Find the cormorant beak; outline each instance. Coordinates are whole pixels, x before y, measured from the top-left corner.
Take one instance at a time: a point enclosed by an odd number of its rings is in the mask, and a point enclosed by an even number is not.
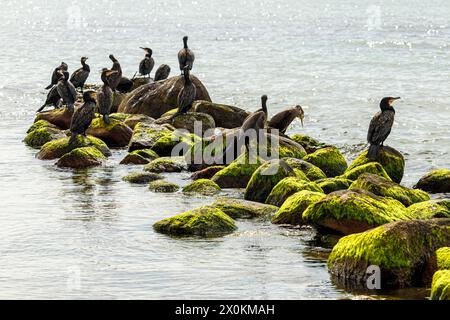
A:
[[[399,100],[401,98],[399,97],[394,97],[389,100],[389,105],[391,105],[395,100]]]
[[[304,115],[302,114],[297,117],[300,119],[302,127],[304,126]]]

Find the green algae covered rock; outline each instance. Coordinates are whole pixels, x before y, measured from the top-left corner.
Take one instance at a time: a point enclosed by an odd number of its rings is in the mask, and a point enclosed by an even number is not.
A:
[[[193,108],[194,111],[209,114],[213,118],[215,122],[218,127],[227,128],[232,128],[241,127],[243,123],[247,117],[250,113],[240,108],[232,106],[220,104],[202,100],[194,101]]]
[[[106,158],[99,150],[94,147],[83,147],[74,149],[68,153],[64,154],[57,162],[57,167],[70,168],[74,168],[74,169],[91,167],[96,166],[103,164]]]
[[[336,191],[341,190],[345,190],[349,188],[353,181],[343,178],[336,177],[334,178],[330,178],[322,179],[315,181],[320,188],[322,188],[323,192],[327,194]]]
[[[333,147],[328,147],[317,150],[313,153],[309,154],[302,159],[309,162],[318,167],[329,177],[339,176],[344,173],[347,168],[347,164],[345,159],[341,153],[337,148]]]
[[[192,133],[196,132],[195,131],[195,127],[196,123],[201,123],[201,126],[197,127],[201,130],[202,135],[206,131],[215,128],[215,122],[212,116],[208,114],[199,112],[187,112],[189,113],[180,114],[174,118],[170,115],[157,119],[154,123],[161,124],[167,123],[178,129],[184,129]]]
[[[450,270],[439,270],[434,274],[432,282],[430,299],[433,300],[450,300]]]
[[[306,176],[309,180],[314,181],[326,178],[326,176],[324,172],[318,167],[308,162],[301,159],[293,158],[284,158],[283,160],[290,166],[294,169],[297,169],[302,171]]]
[[[384,146],[383,148],[380,148],[379,157],[377,162],[380,163],[393,182],[400,183],[404,174],[405,161],[403,155],[398,151],[393,148],[388,146]],[[362,165],[373,162],[367,158],[368,151],[366,150],[353,161],[348,168],[347,171],[350,171],[355,168]]]
[[[183,188],[183,193],[194,193],[204,195],[213,195],[219,193],[221,189],[216,183],[211,180],[207,179],[198,179]]]
[[[287,177],[278,182],[267,197],[265,201],[266,204],[271,204],[276,206],[280,206],[293,194],[303,190],[306,190],[314,192],[323,193],[322,189],[314,182],[307,181],[296,177]]]
[[[437,268],[440,269],[450,269],[450,247],[444,247],[440,248],[436,251],[437,263]]]
[[[450,219],[432,219],[426,220],[401,221],[383,225],[368,231],[343,237],[334,247],[328,259],[328,268],[336,281],[348,287],[359,287],[367,289],[368,266],[379,266],[381,273],[381,289],[415,286],[423,284],[423,275],[427,261],[434,255],[436,248],[450,245]]]
[[[414,216],[418,219],[444,218],[450,218],[450,200],[430,200],[428,201],[420,202],[412,205],[407,208],[411,216]]]
[[[101,152],[104,156],[108,157],[112,154],[109,149],[105,143],[101,140],[97,138],[90,136],[85,137],[78,134],[73,144],[69,144],[69,137],[53,140],[44,144],[39,152],[36,157],[42,160],[50,160],[59,158],[73,150],[79,148],[92,146]]]
[[[128,114],[128,117],[124,120],[123,121],[125,124],[133,130],[134,130],[137,124],[140,123],[144,123],[149,124],[154,122],[156,120],[144,114],[131,114],[133,115]]]
[[[67,109],[69,108],[62,108],[58,109],[55,109],[44,112],[39,113],[37,114],[35,119],[35,123],[40,121],[41,120],[47,121],[48,122],[54,125],[63,130],[69,129],[70,128],[71,120],[73,115],[74,114]]]
[[[278,207],[274,206],[251,201],[239,199],[221,198],[213,202],[212,206],[217,208],[221,210],[228,215],[234,219],[262,218],[272,217],[278,209]]]
[[[357,180],[359,176],[365,173],[369,173],[377,175],[391,181],[391,179],[384,169],[383,166],[376,162],[371,162],[369,163],[355,167],[351,170],[347,170],[340,178],[344,178],[350,180]]]
[[[264,161],[260,157],[254,158],[244,153],[237,158],[233,161],[227,166],[223,169],[216,173],[211,179],[216,183],[222,188],[245,188],[253,174],[260,166]]]
[[[39,127],[29,132],[26,136],[24,140],[27,145],[33,148],[38,149],[42,147],[46,143],[50,141],[60,139],[66,137],[64,132],[54,127],[49,126],[47,127]],[[40,122],[44,120],[40,120]]]
[[[37,120],[39,121],[34,122],[26,132],[27,134],[35,130],[43,128],[50,128],[62,130],[59,127],[45,120]]]
[[[159,157],[153,150],[149,149],[138,149],[140,150],[135,150],[129,153],[121,160],[120,164],[127,164],[125,165],[132,164],[138,165],[143,164],[147,164],[153,160]]]
[[[365,190],[358,189],[346,190],[332,192],[319,201],[309,206],[303,214],[303,219],[307,222],[315,225],[320,228],[344,234],[348,234],[361,232],[380,225],[396,221],[413,219],[402,203],[392,198],[385,198],[377,196]]]
[[[87,134],[98,138],[105,142],[108,146],[113,147],[123,147],[127,146],[130,140],[133,133],[132,129],[122,122],[111,117],[109,125],[104,122],[102,117],[97,118],[93,119],[87,131],[86,132]]]
[[[401,202],[406,206],[410,206],[412,204],[429,200],[430,198],[428,194],[420,190],[415,190],[404,187],[394,182],[388,180],[377,175],[372,174],[368,173],[363,173],[365,174],[360,175],[357,180],[353,182],[349,189],[363,189],[371,192],[377,195],[385,197],[390,197],[395,199]]]
[[[149,189],[154,192],[161,193],[171,193],[175,192],[179,190],[179,186],[177,184],[167,181],[163,179],[158,179],[160,180],[155,180],[150,182],[149,185]]]
[[[318,150],[326,147],[330,147],[330,145],[320,142],[319,141],[315,139],[305,135],[296,134],[291,137],[291,139],[303,146],[306,151],[308,154],[313,153]]]
[[[159,173],[164,172],[180,172],[186,170],[187,166],[184,157],[161,157],[153,160],[144,167],[144,171]]]
[[[133,172],[123,177],[122,180],[130,183],[139,184],[147,184],[152,181],[159,180],[165,178],[161,175],[156,173],[148,172]]]
[[[296,175],[293,169],[288,166],[283,160],[275,159],[266,162],[259,167],[253,174],[245,190],[244,199],[263,203],[266,199],[275,185],[281,180],[287,177],[295,177]]]
[[[307,190],[302,190],[302,191],[295,193],[289,197],[287,199],[280,208],[273,218],[271,223],[278,224],[284,224],[299,225],[303,223],[302,217],[303,213],[309,205],[316,202],[325,197],[325,194],[318,192],[311,191]]]
[[[415,188],[419,189],[433,193],[439,193],[450,192],[450,169],[438,169],[432,171],[428,173],[420,179],[414,187]]]
[[[140,122],[135,125],[132,136],[129,143],[128,150],[130,152],[135,150],[144,149],[151,149],[159,139],[169,136],[170,138],[172,131],[163,126],[152,123]]]
[[[163,220],[156,222],[153,226],[157,232],[178,236],[186,236],[193,235],[205,237],[210,237],[219,236],[230,233],[237,229],[234,220],[222,211],[220,209],[210,206],[203,206]]]

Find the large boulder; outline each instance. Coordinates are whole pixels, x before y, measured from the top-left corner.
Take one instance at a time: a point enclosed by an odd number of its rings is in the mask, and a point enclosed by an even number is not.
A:
[[[428,201],[420,202],[412,205],[407,208],[411,216],[415,216],[419,219],[443,218],[450,218],[450,200],[430,200]]]
[[[400,221],[386,224],[365,232],[346,236],[340,239],[333,249],[328,259],[328,268],[338,283],[348,287],[357,287],[367,289],[367,282],[372,274],[367,272],[370,266],[375,266],[380,269],[381,289],[405,287],[424,285],[428,278],[426,264],[434,254],[437,248],[450,245],[450,219],[433,219],[429,220]]]
[[[165,80],[147,84],[141,86],[126,95],[118,109],[119,112],[133,114],[144,114],[156,119],[166,112],[177,107],[177,98],[180,91],[184,85],[184,81],[183,76],[175,76]],[[197,77],[191,75],[191,78],[196,89],[196,95],[195,100],[202,100],[211,101],[209,94],[204,86]]]
[[[419,189],[433,193],[439,193],[450,192],[450,169],[437,169],[428,173],[421,178],[414,187],[415,188]]]
[[[267,197],[264,203],[271,204],[277,206],[282,206],[287,199],[292,195],[302,190],[306,190],[319,193],[323,193],[322,189],[314,182],[312,182],[296,177],[287,177],[278,182]]]
[[[110,120],[110,124],[106,124],[103,120],[104,119],[100,117],[94,119],[86,132],[87,134],[98,138],[105,142],[109,147],[124,147],[128,145],[130,140],[133,133],[132,129],[120,121],[112,118]]]
[[[237,228],[233,219],[219,209],[211,206],[203,206],[163,220],[156,222],[153,226],[157,232],[178,236],[182,236],[195,235],[205,237],[211,237],[218,236],[233,232]]]
[[[209,196],[209,195],[213,195],[218,193],[222,190],[221,189],[216,183],[211,180],[207,179],[198,179],[187,185],[182,189],[183,193],[188,194],[197,194]]]
[[[156,173],[148,172],[134,172],[127,175],[122,178],[123,181],[135,184],[147,184],[151,182],[156,180],[160,180],[164,178],[162,175]]]
[[[396,221],[414,219],[415,217],[410,215],[402,203],[394,199],[377,196],[365,190],[359,189],[332,192],[319,201],[309,206],[303,214],[303,219],[308,222],[320,228],[343,234],[348,234],[361,232],[380,225]]]
[[[380,163],[393,182],[400,183],[404,174],[405,161],[403,156],[400,152],[393,148],[388,146],[385,146],[380,149],[378,156],[377,162]],[[347,171],[350,171],[355,168],[362,165],[372,162],[374,162],[367,157],[368,151],[366,150],[353,161],[348,167]]]
[[[253,158],[251,155],[250,157],[245,152],[223,169],[216,173],[211,179],[218,184],[222,188],[245,188],[253,174],[260,166],[264,161],[260,158]]]
[[[333,147],[325,147],[305,156],[302,160],[309,162],[318,167],[329,177],[333,177],[338,176],[344,173],[347,168],[347,164],[345,159],[341,153],[337,148]]]
[[[90,136],[85,137],[77,134],[76,140],[71,144],[69,144],[69,137],[67,137],[51,141],[43,145],[41,149],[36,156],[38,159],[45,160],[49,160],[56,159],[61,157],[65,154],[75,149],[85,147],[93,147],[100,151],[103,155],[107,157],[111,156],[111,152],[105,143],[101,140],[97,138]]]
[[[156,159],[145,165],[144,170],[148,172],[160,173],[163,172],[180,172],[187,169],[187,165],[184,157],[161,157]]]
[[[306,151],[308,154],[313,153],[318,150],[321,149],[328,147],[331,147],[331,145],[320,142],[317,140],[311,137],[304,135],[298,134],[296,134],[291,137],[291,139],[303,146]]]
[[[140,150],[135,150],[129,153],[121,160],[120,164],[130,165],[132,164],[136,165],[147,164],[153,160],[159,157],[153,150],[149,149],[138,149]]]
[[[433,277],[431,289],[430,300],[450,300],[450,270],[440,270],[435,273]]]
[[[38,113],[35,119],[35,123],[36,122],[40,120],[44,120],[54,125],[63,130],[69,129],[70,127],[72,117],[73,113],[71,112],[66,108],[61,108],[59,109],[55,109],[40,113]]]
[[[214,103],[207,101],[201,100],[194,102],[193,109],[197,112],[205,113],[210,115],[214,119],[216,126],[224,128],[232,128],[241,127],[244,121],[250,113],[244,110],[237,107],[226,105]]]
[[[323,190],[323,192],[327,194],[335,191],[342,190],[346,190],[349,188],[353,181],[348,179],[337,177],[333,178],[329,178],[317,180],[315,181],[319,187]]]
[[[390,197],[395,199],[401,202],[406,206],[410,206],[412,204],[429,200],[430,198],[428,194],[420,190],[415,190],[404,187],[396,183],[374,174],[366,173],[360,175],[357,180],[353,182],[349,189],[351,190],[356,189],[363,189],[371,192],[374,194],[385,197]]]
[[[280,208],[272,220],[272,223],[277,224],[285,224],[298,225],[303,224],[302,216],[307,207],[325,197],[324,193],[305,190],[297,192],[287,198],[287,199]]]
[[[371,162],[366,164],[352,168],[351,170],[347,170],[340,178],[344,178],[350,180],[357,180],[360,175],[368,173],[377,175],[390,181],[391,179],[389,175],[387,174],[382,165],[376,162]]]
[[[105,162],[106,158],[97,148],[90,146],[92,147],[83,147],[74,149],[68,153],[64,154],[56,163],[58,167],[67,168],[72,168],[77,169],[84,168],[101,165]]]
[[[149,185],[149,190],[158,193],[172,193],[177,191],[181,188],[176,184],[163,179],[158,179],[160,180],[155,180],[150,182]]]
[[[46,143],[50,141],[60,139],[66,137],[65,133],[59,129],[51,125],[47,126],[38,127],[33,130],[28,132],[24,140],[27,145],[33,148],[38,149],[42,147]],[[38,122],[44,121],[43,119]]]
[[[221,198],[214,202],[211,206],[215,207],[221,210],[228,215],[234,219],[262,218],[269,218],[273,216],[278,209],[278,207],[274,206],[251,201],[239,199]]]
[[[133,130],[138,123],[144,123],[149,124],[154,122],[156,120],[146,115],[140,114],[135,114],[133,115],[128,115],[128,116],[123,122],[129,127]]]
[[[175,117],[173,120],[171,116],[162,117],[154,122],[157,124],[164,124],[166,123],[171,125],[177,129],[184,129],[192,133],[195,133],[201,136],[208,130],[215,128],[215,122],[213,118],[209,114],[197,112],[190,112],[182,114]],[[197,122],[197,124],[202,123],[199,127],[197,133],[195,126]]]
[[[308,162],[301,159],[293,158],[285,158],[282,160],[285,160],[288,165],[295,169],[301,170],[306,176],[309,180],[314,181],[326,178],[326,176],[324,172],[318,167]]]

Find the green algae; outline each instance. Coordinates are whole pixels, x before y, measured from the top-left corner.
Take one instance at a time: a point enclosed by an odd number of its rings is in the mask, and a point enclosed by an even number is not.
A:
[[[158,179],[160,180],[155,180],[150,182],[149,185],[149,189],[154,192],[161,193],[172,193],[178,191],[180,187],[176,184],[165,180],[163,179]]]
[[[97,138],[90,136],[85,137],[81,135],[77,135],[75,141],[71,144],[69,144],[69,137],[59,139],[50,141],[44,144],[36,157],[42,160],[47,160],[56,159],[61,157],[65,154],[75,149],[83,147],[87,147],[91,146],[95,148],[100,151],[103,155],[107,157],[111,155],[110,151],[106,144],[101,140]]]
[[[365,173],[370,173],[375,174],[384,178],[390,181],[392,181],[391,179],[384,169],[383,166],[378,163],[374,162],[369,162],[371,163],[364,164],[360,166],[355,167],[350,170],[348,170],[339,178],[343,178],[351,180],[357,180],[359,176]]]
[[[262,218],[271,217],[278,209],[278,207],[261,203],[239,199],[220,198],[211,205],[221,210],[228,215],[234,219]]]
[[[183,193],[187,193],[188,194],[192,193],[204,195],[213,195],[218,193],[222,190],[221,189],[216,183],[209,179],[198,179],[189,184],[182,189]]]
[[[315,181],[317,180],[326,178],[326,176],[324,172],[318,167],[306,161],[300,159],[292,158],[283,158],[284,161],[290,166],[294,169],[297,169],[302,171],[308,179],[308,180]]]
[[[323,192],[327,194],[336,191],[341,190],[345,190],[349,188],[353,181],[343,178],[336,177],[334,178],[330,178],[322,179],[315,181],[320,188],[322,188]]]
[[[305,156],[302,160],[309,162],[318,167],[329,177],[339,176],[344,173],[347,168],[347,163],[345,159],[338,149],[334,147],[325,147]]]
[[[437,169],[427,173],[427,174],[422,177],[414,187],[415,188],[434,193],[450,192],[450,169]]]
[[[318,201],[326,195],[322,193],[306,190],[301,191],[297,192],[287,198],[276,214],[272,219],[272,223],[277,224],[284,224],[299,225],[303,223],[302,215],[309,205]]]
[[[57,163],[57,167],[81,168],[85,168],[102,164],[106,158],[99,150],[94,147],[82,147],[74,149],[68,153],[64,154]]]
[[[435,273],[433,277],[431,291],[430,299],[433,300],[450,300],[450,270],[440,270],[436,272]]]
[[[450,247],[443,247],[436,250],[436,254],[437,268],[440,269],[450,269]]]
[[[152,181],[163,179],[162,175],[150,172],[133,172],[123,177],[122,180],[130,183],[139,184],[147,184]]]
[[[323,193],[323,190],[314,182],[306,181],[297,177],[288,177],[279,181],[271,191],[267,197],[265,201],[266,204],[271,204],[276,206],[280,206],[292,195],[300,191],[305,190],[311,191],[319,193]]]
[[[311,137],[304,135],[299,134],[295,134],[290,138],[294,141],[303,146],[307,153],[309,154],[326,147],[329,147],[330,145],[320,142],[317,140]]]

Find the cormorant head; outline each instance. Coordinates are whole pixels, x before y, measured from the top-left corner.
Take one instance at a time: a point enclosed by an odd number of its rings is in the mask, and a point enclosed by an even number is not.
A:
[[[62,79],[66,78],[65,75],[65,73],[69,73],[68,72],[61,69],[59,69],[57,73],[57,76],[58,80],[62,80]]]
[[[61,62],[60,67],[58,67],[62,70],[66,71],[68,70],[68,66],[65,62]]]
[[[303,127],[304,124],[304,112],[303,108],[299,105],[296,105],[295,107],[297,111],[297,116],[300,120]]]
[[[142,49],[145,51],[146,51],[147,55],[149,55],[151,58],[152,54],[152,49],[145,47],[139,47]]]
[[[87,59],[88,61],[88,58],[86,57],[81,57],[81,63],[85,63]]]
[[[114,62],[118,60],[112,55],[114,54],[110,54],[109,57],[110,60]]]
[[[188,36],[184,36],[183,38],[184,48],[188,48],[187,47]]]
[[[262,108],[263,112],[267,115],[267,108],[266,103],[268,99],[267,95],[262,95],[261,98]]]
[[[84,102],[95,102],[96,96],[96,91],[92,90],[85,90],[83,94],[83,98]]]
[[[380,106],[381,110],[384,110],[392,108],[392,105],[394,101],[400,99],[400,97],[384,97],[380,102]]]

